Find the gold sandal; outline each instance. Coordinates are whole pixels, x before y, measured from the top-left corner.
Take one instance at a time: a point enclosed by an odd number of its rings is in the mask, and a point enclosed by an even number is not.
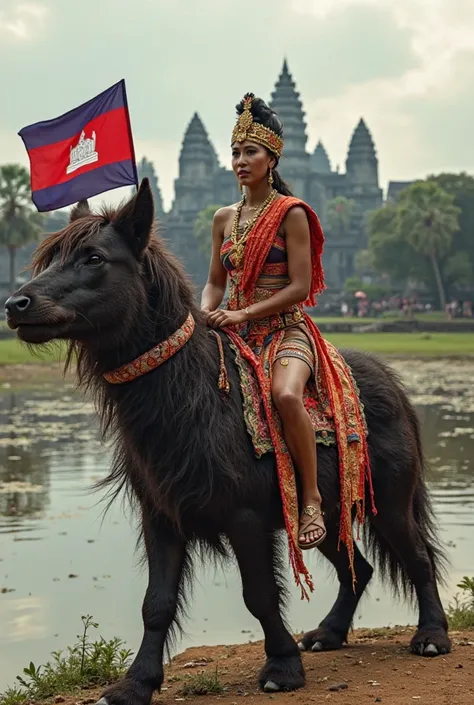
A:
[[[303,531],[299,531],[299,535],[303,534],[304,535],[309,533],[315,529],[310,527],[316,527],[320,532],[323,528],[323,533],[316,539],[310,543],[306,542],[304,543],[298,542],[299,548],[302,550],[307,550],[319,546],[326,537],[327,536],[327,532],[326,528],[316,524],[316,520],[320,517],[324,516],[324,512],[311,505],[309,505],[303,508],[302,513],[310,517],[311,521],[306,525]]]

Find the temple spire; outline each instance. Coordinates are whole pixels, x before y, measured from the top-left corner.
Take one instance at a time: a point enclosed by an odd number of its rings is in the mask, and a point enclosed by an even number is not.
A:
[[[361,184],[376,185],[378,188],[378,161],[374,142],[370,132],[363,118],[361,118],[353,133],[350,143],[346,164],[347,175],[352,181],[356,181]]]
[[[306,144],[307,140],[305,118],[299,92],[297,91],[295,82],[289,70],[288,63],[285,57],[280,75],[271,96],[270,107],[277,113],[283,124],[285,147],[284,145],[285,164],[289,159],[293,164],[299,160],[307,161]]]
[[[200,164],[203,176],[210,175],[218,169],[219,165],[217,155],[199,115],[195,112],[186,130],[183,141],[179,159],[179,169],[180,177],[190,176],[194,170],[195,165]]]
[[[214,188],[216,176],[220,169],[217,155],[199,115],[195,112],[185,132],[179,159],[179,175],[175,182],[175,197],[172,207],[172,216],[187,218],[192,221],[196,217],[197,213],[208,205],[214,202]]]
[[[326,150],[322,142],[318,140],[318,142],[310,160],[311,167],[311,171],[315,173],[322,174],[331,174],[331,167],[329,158]]]

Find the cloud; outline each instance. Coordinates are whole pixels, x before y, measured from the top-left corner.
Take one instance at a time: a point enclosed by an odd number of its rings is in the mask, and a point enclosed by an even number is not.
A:
[[[37,3],[23,3],[11,2],[8,10],[0,10],[0,34],[18,40],[29,40],[43,25],[43,21],[47,13],[47,9],[44,5]]]
[[[474,118],[474,5],[468,0],[400,0],[396,3],[386,0],[341,0],[336,4],[330,0],[313,3],[308,0],[293,0],[293,10],[298,16],[314,17],[327,23],[345,13],[358,11],[372,12],[390,8],[395,29],[410,34],[410,52],[415,58],[415,65],[403,67],[392,75],[368,77],[360,73],[354,81],[332,96],[314,97],[306,103],[309,125],[318,125],[318,136],[322,136],[331,156],[342,163],[346,155],[339,136],[344,132],[349,140],[355,114],[365,116],[374,135],[379,154],[382,180],[423,176],[429,171],[445,169],[474,169],[474,151],[468,139],[468,125]]]
[[[28,160],[16,132],[25,125],[57,116],[100,92],[121,78],[126,80],[137,159],[144,154],[154,160],[167,206],[171,203],[181,140],[192,115],[197,109],[224,165],[229,165],[229,137],[234,121],[234,106],[248,89],[268,100],[286,54],[307,114],[309,149],[322,137],[334,164],[343,166],[351,134],[361,116],[365,117],[378,148],[382,186],[390,179],[417,177],[450,163],[452,169],[474,169],[474,156],[470,138],[474,115],[474,3],[470,0],[343,0],[219,0],[134,0],[133,9],[128,0],[99,0],[81,0],[80,6],[66,0],[37,0],[29,3],[0,0],[0,65],[15,68],[0,72],[0,149],[1,161]]]
[[[373,23],[374,12],[389,11],[398,32],[408,32],[411,36],[410,49],[416,57],[418,65],[403,72],[401,65],[393,87],[398,95],[420,95],[432,90],[439,91],[447,87],[452,91],[454,87],[451,81],[456,79],[454,70],[457,56],[467,51],[474,51],[474,4],[469,0],[399,0],[395,3],[391,0],[339,0],[336,5],[333,0],[320,0],[316,3],[311,0],[292,0],[292,8],[297,15],[315,17],[333,21],[338,17],[352,11],[364,11],[370,14],[373,32],[377,32],[378,28]],[[387,50],[385,43],[379,56],[383,57]]]

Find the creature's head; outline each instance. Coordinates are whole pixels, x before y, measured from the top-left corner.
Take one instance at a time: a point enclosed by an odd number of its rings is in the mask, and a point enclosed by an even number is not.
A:
[[[136,195],[116,210],[93,214],[86,202],[81,202],[71,210],[70,223],[63,230],[48,237],[38,247],[33,258],[33,278],[13,294],[5,303],[8,326],[17,330],[19,338],[27,343],[40,344],[56,339],[64,339],[74,342],[89,343],[107,336],[116,339],[119,332],[122,336],[135,325],[140,311],[146,310],[147,298],[147,276],[152,260],[156,263],[160,257],[161,247],[156,237],[150,238],[154,216],[153,198],[148,180],[144,178]]]

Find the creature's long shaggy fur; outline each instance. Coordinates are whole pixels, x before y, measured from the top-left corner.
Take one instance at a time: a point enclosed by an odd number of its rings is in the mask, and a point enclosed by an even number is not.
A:
[[[206,328],[201,312],[196,308],[193,290],[178,261],[170,255],[159,238],[152,234],[137,264],[134,282],[116,295],[127,298],[126,316],[105,341],[98,330],[96,338],[69,344],[69,363],[76,362],[80,385],[92,395],[101,419],[103,432],[116,443],[111,474],[99,485],[112,489],[112,498],[124,488],[146,516],[163,516],[187,541],[188,549],[178,602],[183,605],[193,554],[199,547],[221,557],[228,555],[225,537],[233,518],[242,508],[260,516],[267,534],[284,527],[273,454],[256,460],[244,422],[238,372],[226,336],[222,335],[231,391],[227,396],[218,389],[219,357],[215,338]],[[425,478],[425,468],[418,419],[399,380],[387,366],[370,354],[347,351],[344,355],[359,386],[369,429],[368,439],[378,517],[367,517],[367,546],[394,589],[409,595],[417,581],[422,586],[427,570],[439,578],[443,556],[435,532]],[[96,240],[104,228],[113,228],[121,212],[105,211],[98,215],[86,215],[42,242],[33,259],[33,274],[44,272],[56,256],[65,261],[74,249]],[[182,324],[190,310],[196,320],[195,333],[181,351],[158,369],[126,385],[109,385],[103,380],[103,373],[130,361],[170,335]],[[337,532],[339,509],[339,480],[336,448],[318,447],[318,482],[322,493],[329,530]],[[351,594],[350,580],[342,577],[345,569],[339,556],[328,551],[327,556],[336,564],[341,580],[346,580],[346,596]],[[359,553],[355,564],[370,580],[371,570]],[[434,614],[443,613],[436,597],[431,597]],[[341,635],[347,630],[345,611],[341,608]],[[281,568],[280,550],[273,551],[277,567]],[[279,579],[279,599],[284,600],[283,579]],[[114,321],[114,300],[110,301],[110,319]],[[420,556],[420,569],[413,563],[415,554]],[[430,595],[437,593],[434,585]]]

